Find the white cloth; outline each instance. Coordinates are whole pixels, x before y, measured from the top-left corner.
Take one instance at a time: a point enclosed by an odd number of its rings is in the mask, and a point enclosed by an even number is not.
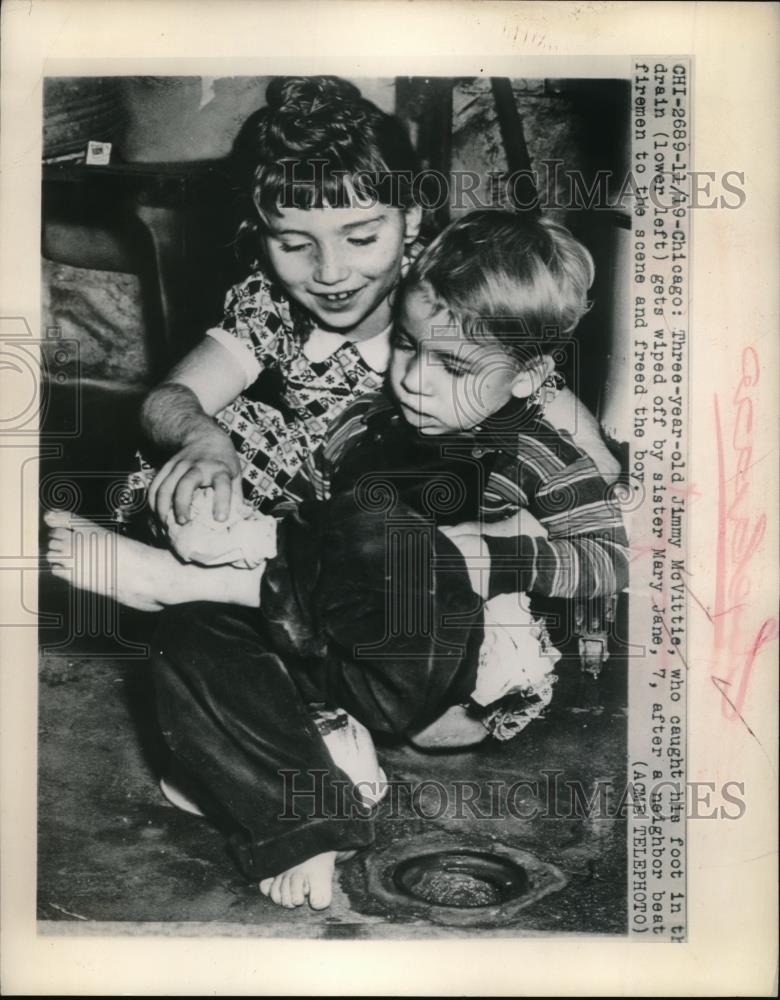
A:
[[[528,597],[523,593],[497,595],[484,604],[484,639],[480,649],[476,685],[471,697],[476,704],[486,707],[511,695],[518,696],[509,704],[496,707],[482,720],[495,738],[510,739],[541,714],[551,701],[553,685],[556,679],[553,670],[561,655],[550,642],[545,624],[531,615]]]
[[[185,561],[207,566],[231,564],[239,568],[253,569],[263,561],[276,555],[276,541],[277,521],[274,517],[261,514],[248,506],[237,494],[233,494],[228,519],[222,523],[213,518],[213,488],[207,487],[194,491],[189,521],[182,525],[178,524],[172,509],[168,515],[166,525],[171,544],[176,553]]]

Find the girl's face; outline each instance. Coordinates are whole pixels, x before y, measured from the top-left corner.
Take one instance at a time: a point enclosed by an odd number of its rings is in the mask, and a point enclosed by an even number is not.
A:
[[[391,304],[388,297],[399,277],[404,244],[417,236],[420,220],[420,209],[403,210],[378,204],[357,204],[351,207],[302,209],[282,208],[279,214],[262,215],[265,228],[263,240],[267,256],[279,280],[289,294],[312,315],[319,326],[357,341],[370,338],[387,327],[391,320]]]
[[[410,289],[404,297],[394,331],[389,375],[392,388],[407,421],[423,435],[430,436],[457,433],[471,429],[499,410],[513,397],[527,397],[539,384],[531,371],[519,368],[517,362],[498,344],[476,343],[467,339],[448,313],[431,304],[431,297],[421,289]]]

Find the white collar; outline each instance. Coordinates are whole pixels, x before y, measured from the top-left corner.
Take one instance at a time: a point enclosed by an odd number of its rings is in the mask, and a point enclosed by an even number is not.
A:
[[[367,340],[361,341],[353,345],[366,363],[377,373],[382,374],[386,371],[389,363],[391,323],[386,328]],[[348,342],[343,335],[322,330],[315,327],[309,335],[303,347],[303,353],[308,360],[317,363],[324,361]]]

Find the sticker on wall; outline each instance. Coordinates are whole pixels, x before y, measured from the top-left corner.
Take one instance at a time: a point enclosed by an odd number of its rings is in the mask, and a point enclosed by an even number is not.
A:
[[[87,150],[86,161],[87,165],[108,165],[110,162],[112,143],[89,141],[87,145]]]

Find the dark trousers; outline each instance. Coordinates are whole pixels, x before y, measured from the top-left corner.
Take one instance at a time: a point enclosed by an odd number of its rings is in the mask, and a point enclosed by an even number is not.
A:
[[[279,555],[268,563],[261,587],[261,611],[213,603],[181,605],[164,610],[157,639],[155,672],[159,721],[169,747],[243,833],[234,842],[239,863],[248,876],[257,879],[276,874],[323,851],[367,846],[373,839],[371,815],[347,777],[333,763],[307,708],[313,701],[344,708],[373,732],[398,737],[426,726],[448,706],[466,699],[473,688],[481,629],[481,611],[458,550],[423,517],[404,507],[372,513],[348,497],[303,506],[279,525]]]

